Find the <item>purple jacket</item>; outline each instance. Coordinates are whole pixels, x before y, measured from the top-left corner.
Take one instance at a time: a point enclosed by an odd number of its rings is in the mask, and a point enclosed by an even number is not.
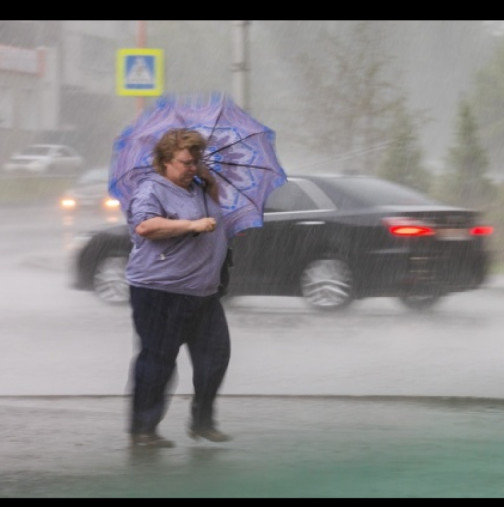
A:
[[[155,172],[149,179],[142,182],[134,193],[127,212],[127,219],[133,245],[126,271],[126,278],[129,284],[140,287],[151,288],[174,293],[198,296],[207,296],[216,293],[220,282],[220,271],[226,255],[228,244],[224,227],[221,218],[221,208],[208,195],[204,196],[202,187],[195,185],[188,190],[178,186]],[[147,219],[158,216],[173,219],[197,219],[207,216],[205,208],[205,198],[208,211],[208,215],[216,218],[217,224],[215,231],[195,236],[191,234],[158,240],[147,239],[136,234],[135,229],[138,224]]]

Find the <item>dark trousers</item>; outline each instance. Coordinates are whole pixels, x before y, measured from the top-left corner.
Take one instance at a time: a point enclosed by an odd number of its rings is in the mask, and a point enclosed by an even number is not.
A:
[[[228,325],[222,305],[218,296],[200,297],[175,294],[161,291],[130,286],[131,303],[134,326],[140,341],[140,350],[133,365],[133,386],[130,428],[130,433],[152,433],[163,418],[167,408],[167,392],[176,370],[176,361],[181,345],[187,344],[193,370],[194,395],[191,403],[192,428],[211,427],[214,423],[214,402],[219,388],[224,378],[230,358],[230,341]]]

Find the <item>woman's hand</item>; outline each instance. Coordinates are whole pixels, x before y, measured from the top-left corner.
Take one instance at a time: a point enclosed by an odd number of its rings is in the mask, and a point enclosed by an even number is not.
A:
[[[213,200],[217,203],[219,203],[218,186],[215,179],[207,165],[200,161],[197,168],[197,174],[199,178],[206,182],[206,191]]]
[[[192,224],[193,226],[193,232],[197,234],[203,232],[213,232],[216,227],[216,220],[212,217],[205,217],[205,218],[194,220]]]
[[[206,184],[212,186],[210,185],[215,184],[215,180],[211,173],[211,172],[207,165],[202,162],[200,162],[197,167],[197,176],[207,183]]]

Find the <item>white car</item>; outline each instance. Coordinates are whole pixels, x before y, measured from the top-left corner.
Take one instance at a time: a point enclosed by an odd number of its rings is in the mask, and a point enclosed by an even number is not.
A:
[[[82,169],[84,160],[81,155],[72,148],[68,146],[55,144],[34,144],[29,146],[19,153],[14,153],[3,166],[4,173],[17,174],[31,174],[36,175],[53,174],[64,175],[77,173]]]

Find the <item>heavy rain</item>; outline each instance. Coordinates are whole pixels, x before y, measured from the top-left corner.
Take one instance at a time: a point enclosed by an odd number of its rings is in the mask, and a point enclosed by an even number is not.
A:
[[[504,178],[502,141],[504,22],[472,20],[338,21],[68,20],[0,21],[0,139],[1,321],[3,349],[0,360],[1,497],[243,497],[503,497],[504,448],[501,427],[504,416],[504,380],[502,336],[504,284]],[[287,175],[368,175],[399,183],[450,206],[477,210],[481,226],[493,226],[493,234],[483,239],[489,262],[483,279],[469,289],[444,294],[433,308],[415,309],[402,304],[398,296],[363,297],[338,310],[319,310],[297,295],[242,294],[223,300],[231,334],[231,361],[218,398],[219,424],[234,437],[231,443],[191,442],[185,433],[192,386],[191,364],[185,349],[181,349],[173,395],[160,431],[178,444],[175,448],[135,455],[128,447],[126,417],[130,388],[130,368],[136,345],[129,305],[75,287],[77,253],[91,233],[125,222],[121,210],[74,212],[62,203],[86,179],[97,178],[98,195],[105,194],[114,139],[163,93],[184,94],[219,91],[229,95],[242,108],[275,132],[276,155]],[[128,85],[127,58],[147,54],[153,93],[141,95]],[[63,162],[40,157],[16,166],[15,156],[51,149],[63,150]],[[460,258],[467,238],[449,237]],[[245,268],[238,258],[230,276],[238,278]],[[269,253],[283,246],[272,237]],[[392,260],[384,268],[395,274]]]

